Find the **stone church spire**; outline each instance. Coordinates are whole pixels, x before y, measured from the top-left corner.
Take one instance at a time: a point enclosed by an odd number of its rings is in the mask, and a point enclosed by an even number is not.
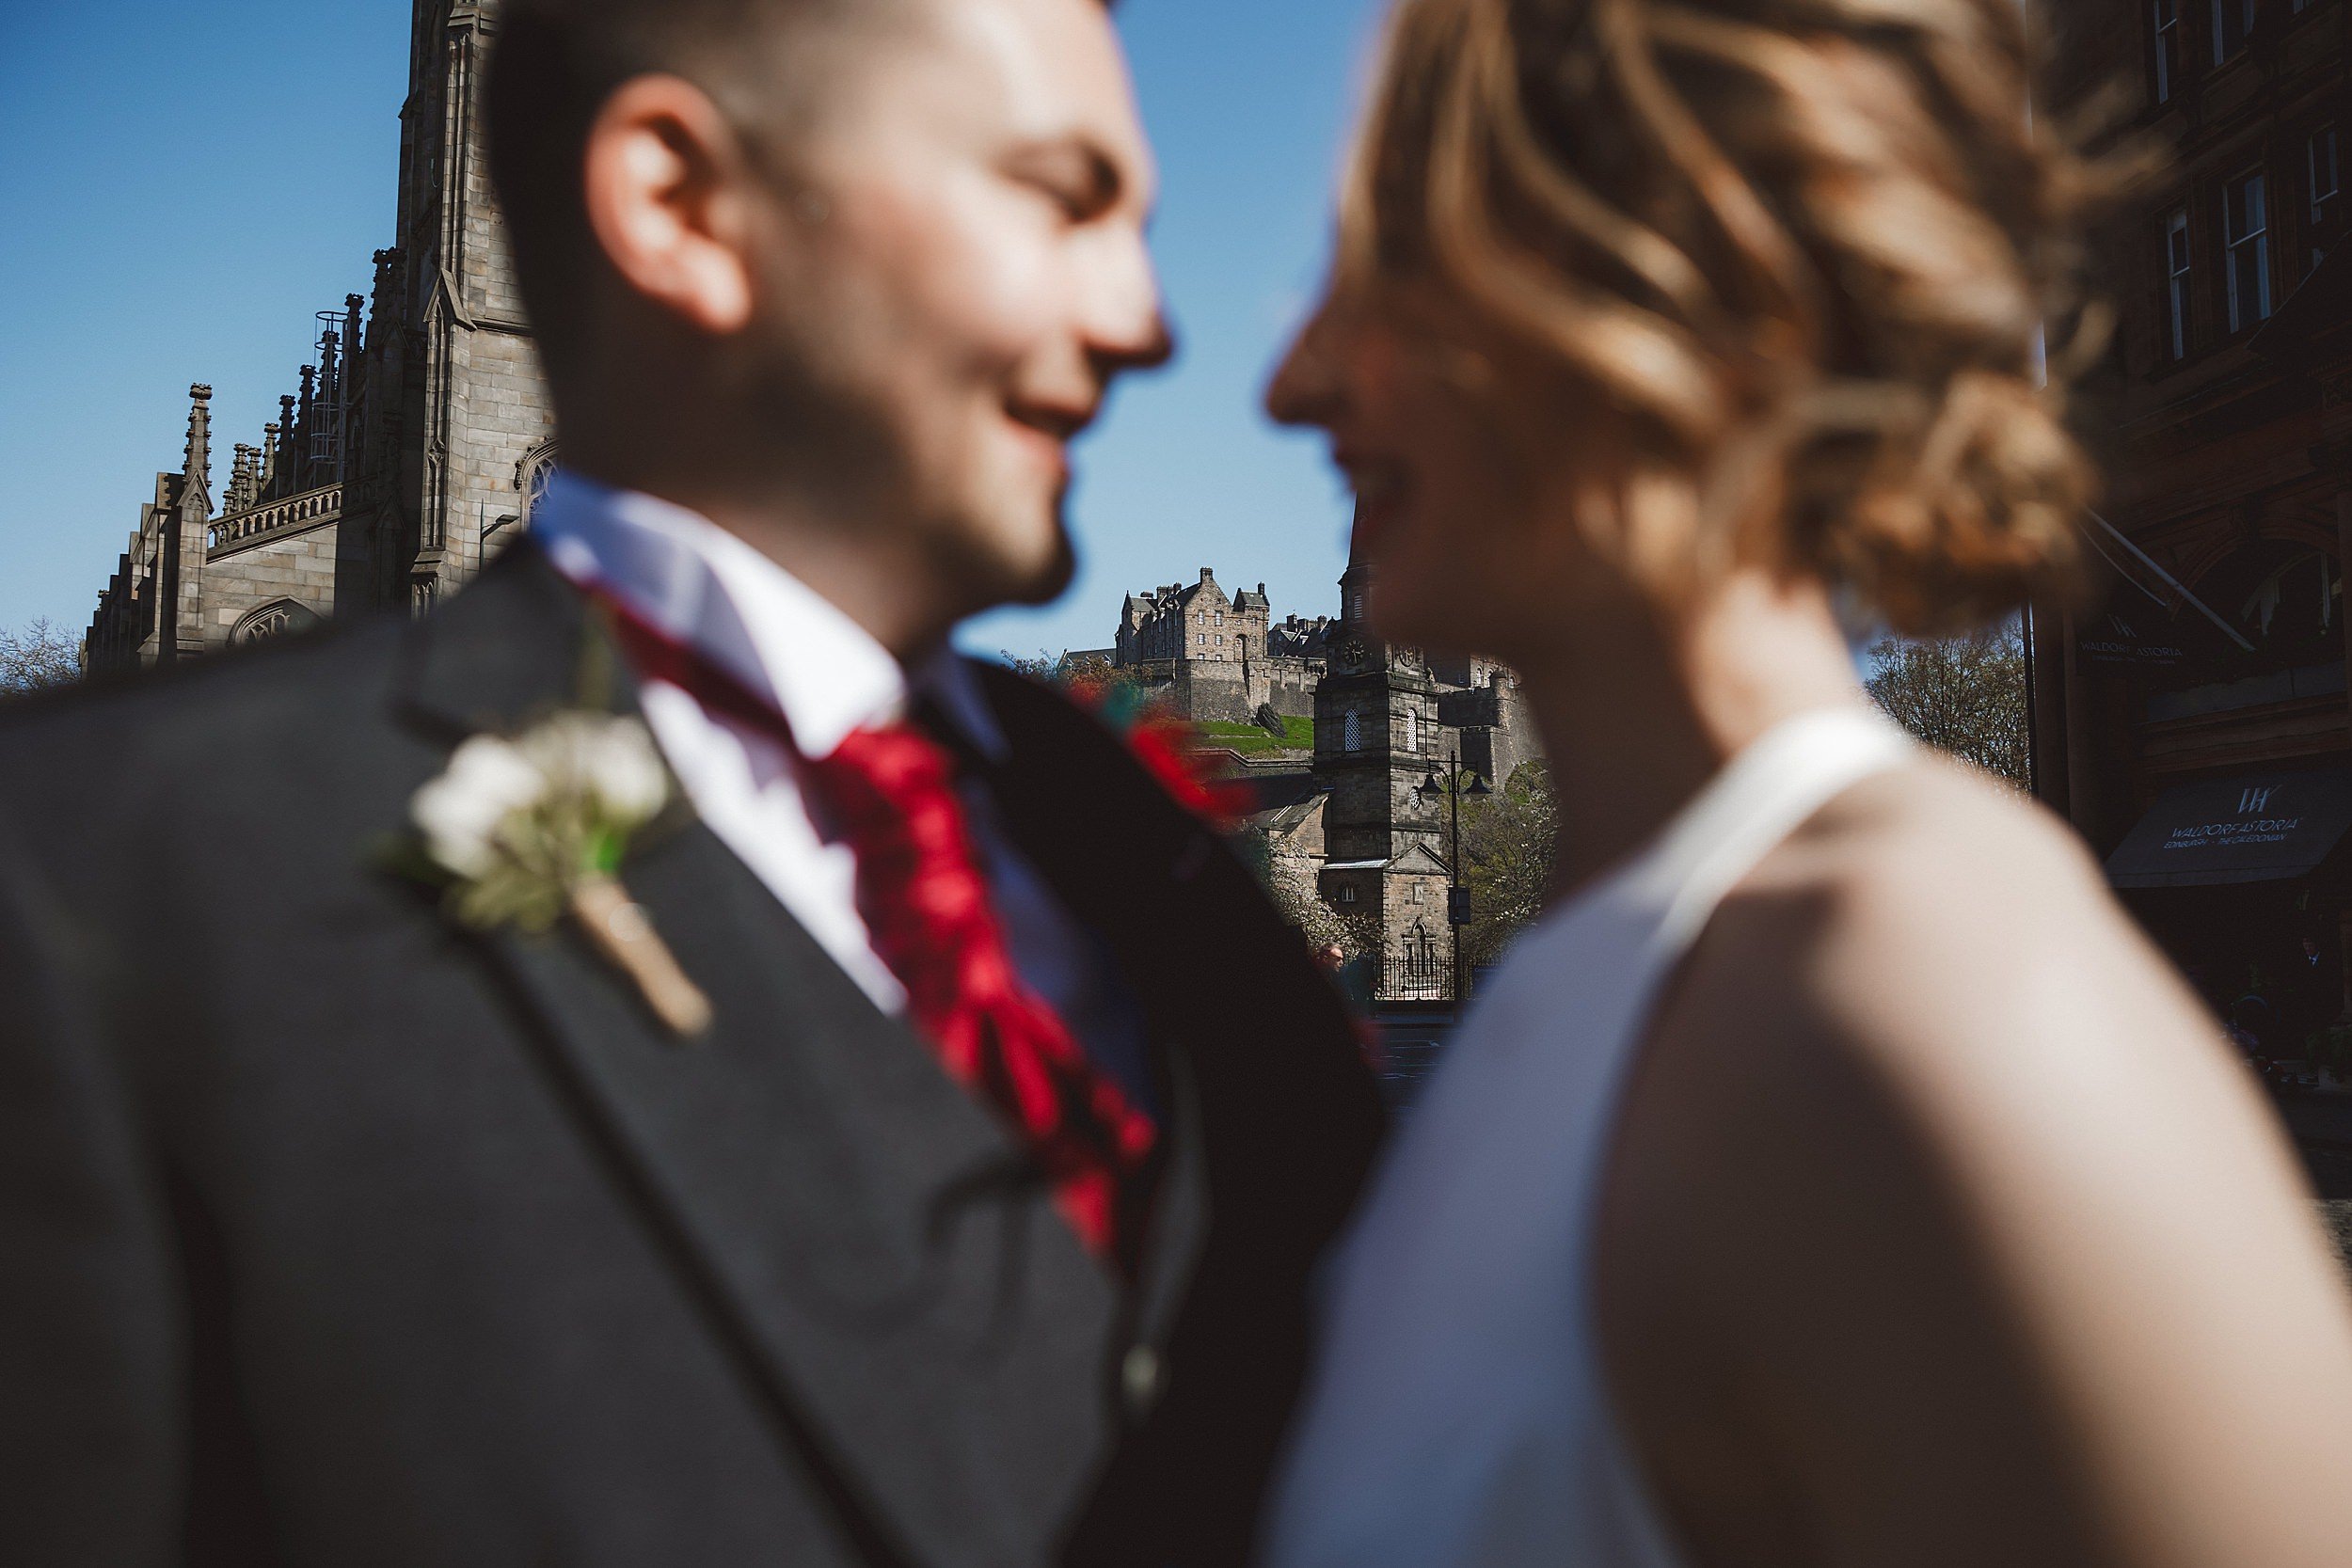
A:
[[[211,462],[209,432],[209,405],[214,390],[209,385],[198,384],[190,388],[191,408],[182,473],[184,481],[183,498],[201,498],[209,513]]]
[[[1373,570],[1365,558],[1360,517],[1361,508],[1359,502],[1357,517],[1351,528],[1350,558],[1348,565],[1341,579],[1341,624],[1352,631],[1362,632],[1368,614],[1368,597]]]

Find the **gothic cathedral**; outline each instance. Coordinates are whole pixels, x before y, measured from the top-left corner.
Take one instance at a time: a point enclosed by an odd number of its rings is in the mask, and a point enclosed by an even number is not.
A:
[[[498,24],[496,0],[415,0],[407,97],[403,106],[395,245],[376,253],[373,292],[317,313],[316,354],[256,444],[236,444],[225,484],[215,488],[209,387],[195,386],[182,470],[161,475],[89,627],[85,655],[92,673],[179,661],[296,629],[339,613],[403,606],[421,610],[472,576],[522,529],[533,493],[552,466],[552,420],[492,199],[483,136],[483,73]]]

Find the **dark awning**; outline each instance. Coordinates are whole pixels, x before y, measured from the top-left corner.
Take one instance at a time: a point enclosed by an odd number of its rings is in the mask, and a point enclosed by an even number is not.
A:
[[[2106,870],[2112,885],[2126,889],[2244,883],[2296,878],[2313,870],[2352,826],[2352,773],[2335,769],[2244,775],[2178,787],[2165,794],[2107,858]]]

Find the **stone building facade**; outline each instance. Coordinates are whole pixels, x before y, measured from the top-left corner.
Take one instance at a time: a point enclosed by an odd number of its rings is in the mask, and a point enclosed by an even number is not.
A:
[[[161,475],[93,618],[85,647],[93,672],[190,659],[342,614],[404,608],[420,612],[475,574],[525,524],[532,494],[552,466],[552,419],[489,186],[483,127],[483,74],[498,26],[495,2],[418,0],[413,9],[408,95],[403,105],[393,245],[375,254],[373,291],[319,314],[315,356],[256,443],[234,446],[226,483],[215,487],[209,388],[196,388],[181,472]]]
[[[1155,662],[1244,662],[1265,652],[1270,621],[1270,606],[1264,584],[1230,597],[1216,578],[1212,568],[1203,567],[1195,584],[1168,586],[1126,596],[1114,654],[1120,666]]]
[[[1210,568],[1202,568],[1195,584],[1165,586],[1126,596],[1109,659],[1116,668],[1132,673],[1179,714],[1202,722],[1249,722],[1263,706],[1288,717],[1305,717],[1311,711],[1312,687],[1320,669],[1296,635],[1297,617],[1275,627],[1265,584],[1229,596]]]

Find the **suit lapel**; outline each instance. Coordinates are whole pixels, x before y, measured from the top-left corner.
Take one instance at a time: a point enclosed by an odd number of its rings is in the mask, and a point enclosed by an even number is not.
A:
[[[1116,1568],[1140,1562],[1247,1561],[1263,1497],[1307,1364],[1310,1271],[1354,1205],[1383,1128],[1383,1115],[1343,1006],[1238,860],[1144,772],[1114,735],[1058,697],[1006,672],[982,665],[978,674],[1012,759],[991,778],[1006,830],[1081,920],[1104,935],[1151,1019],[1168,1064],[1178,1164],[1146,1267],[1145,1341],[1160,1349],[1162,1394],[1123,1443],[1061,1560]]]
[[[1111,733],[1056,695],[994,666],[978,665],[977,678],[1006,739],[1006,761],[966,756],[991,788],[1002,827],[1084,926],[1099,933],[1146,1011],[1166,1080],[1168,1158],[1136,1299],[1138,1338],[1160,1341],[1192,1285],[1212,1224],[1230,1228],[1239,1216],[1213,1210],[1212,1192],[1264,1214],[1292,1195],[1260,1185],[1259,1173],[1275,1174],[1263,1155],[1286,1150],[1316,1182],[1348,1172],[1343,1192],[1298,1194],[1308,1211],[1343,1209],[1380,1125],[1343,1007],[1238,862],[1205,825],[1174,803]],[[1246,1019],[1224,1009],[1222,997],[1249,997]],[[1244,1141],[1254,1148],[1248,1164],[1218,1152]]]
[[[501,932],[484,943],[533,1025],[559,1083],[614,1165],[707,1314],[873,1560],[951,1564],[1043,1560],[1049,1529],[1069,1514],[1103,1440],[1101,1369],[1117,1308],[1115,1291],[1052,1209],[1024,1151],[987,1111],[944,1074],[925,1042],[882,1014],[714,834],[696,822],[633,853],[622,878],[716,1010],[711,1034],[683,1047],[664,1037],[632,991],[565,929],[542,938]],[[421,628],[405,700],[414,718],[456,734],[514,726],[569,700],[585,628],[579,595],[525,546]]]

